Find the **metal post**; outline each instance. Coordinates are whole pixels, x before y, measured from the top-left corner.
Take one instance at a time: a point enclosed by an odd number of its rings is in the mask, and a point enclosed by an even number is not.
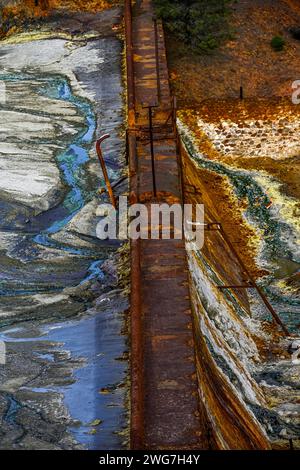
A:
[[[153,135],[153,131],[152,112],[152,106],[148,106],[149,126],[150,141],[151,157],[152,174],[153,184],[153,190],[154,196],[156,199],[157,193],[156,183],[155,168],[155,157],[154,152]]]
[[[172,100],[173,112],[173,124],[174,132],[176,135],[177,131],[177,100],[175,95],[174,95]]]
[[[110,198],[112,204],[115,209],[116,209],[116,202],[112,188],[109,179],[104,159],[102,153],[101,147],[101,143],[106,139],[110,137],[110,134],[106,134],[96,141],[96,149],[98,157],[102,170],[106,185]]]
[[[240,100],[243,100],[244,99],[244,95],[243,86],[240,86]]]

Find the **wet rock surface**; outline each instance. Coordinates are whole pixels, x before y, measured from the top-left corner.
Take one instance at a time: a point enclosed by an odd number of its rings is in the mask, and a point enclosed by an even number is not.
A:
[[[0,364],[0,449],[15,449],[121,448],[127,441],[121,433],[126,427],[125,394],[126,364],[126,338],[123,333],[127,300],[118,286],[115,254],[118,244],[109,244],[96,239],[97,207],[101,202],[98,190],[102,176],[94,149],[95,136],[108,131],[112,137],[105,149],[111,180],[118,179],[122,167],[123,145],[120,133],[122,123],[121,44],[110,30],[119,11],[111,10],[95,16],[85,14],[80,21],[76,14],[53,17],[47,24],[47,39],[38,39],[41,30],[10,38],[10,43],[0,42],[0,81],[5,84],[5,98],[0,107],[1,121],[0,166],[1,170],[0,197],[1,218],[0,239],[1,276],[0,281],[0,339],[5,346],[5,364]],[[56,39],[63,29],[67,37]],[[118,189],[126,191],[126,183]]]
[[[25,449],[35,448],[39,449],[58,448],[64,449],[113,447],[120,448],[124,438],[113,433],[122,431],[125,417],[124,404],[124,375],[126,358],[124,344],[119,338],[120,326],[125,322],[124,313],[128,307],[127,301],[120,290],[111,290],[114,282],[111,278],[105,289],[103,283],[92,284],[91,289],[99,295],[104,290],[109,291],[97,297],[85,312],[76,318],[51,324],[34,322],[19,323],[17,328],[2,330],[0,337],[6,344],[7,365],[1,367],[1,379],[0,392],[2,407],[0,448]],[[92,424],[96,419],[102,421],[99,427]]]

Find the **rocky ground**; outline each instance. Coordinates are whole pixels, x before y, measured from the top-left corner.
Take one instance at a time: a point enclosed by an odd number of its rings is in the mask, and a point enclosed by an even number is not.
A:
[[[13,34],[0,43],[1,119],[0,167],[2,176],[0,185],[1,223],[0,235],[1,281],[0,340],[5,346],[5,364],[0,365],[0,416],[1,422],[0,445],[1,449],[30,449],[119,448],[126,444],[126,435],[122,434],[126,426],[126,358],[125,313],[129,305],[118,280],[116,251],[118,243],[108,244],[96,238],[97,208],[101,201],[98,189],[104,184],[94,148],[95,137],[107,132],[112,135],[104,150],[111,180],[121,177],[124,151],[122,135],[123,113],[121,66],[122,46],[113,27],[119,20],[120,11],[115,9],[94,14],[56,13],[41,23]],[[126,192],[126,180],[116,191]]]

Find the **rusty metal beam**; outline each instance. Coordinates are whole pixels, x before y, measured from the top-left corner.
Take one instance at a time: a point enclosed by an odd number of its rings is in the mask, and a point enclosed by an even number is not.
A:
[[[127,82],[127,95],[128,117],[128,121],[129,127],[133,126],[135,121],[135,96],[134,75],[133,52],[133,46],[132,23],[132,4],[131,0],[125,0],[125,14],[124,18],[125,24],[126,48],[126,60]]]
[[[158,102],[160,102],[161,93],[160,84],[160,80],[159,61],[158,42],[158,34],[157,21],[154,17],[153,21],[154,25],[155,43],[155,48],[156,66],[157,84],[157,88]]]
[[[131,347],[130,364],[131,386],[131,398],[130,435],[130,449],[142,449],[144,440],[144,371],[143,367],[144,361],[144,353],[142,335],[143,337],[143,324],[141,304],[141,267],[140,263],[141,257],[141,249],[140,240],[131,240],[130,246],[131,258],[131,283],[130,306],[130,337]],[[128,144],[129,177],[130,191],[130,204],[138,203],[138,163],[136,149],[136,138],[135,133],[127,132]]]
[[[131,403],[130,432],[130,449],[142,449],[144,441],[144,352],[142,336],[143,336],[143,324],[141,302],[141,267],[140,263],[141,257],[141,253],[140,240],[131,240],[131,285],[132,285],[130,298],[131,312],[130,324],[131,340]]]
[[[153,130],[152,109],[155,106],[147,106],[148,111],[149,127],[150,144],[151,158],[152,175],[153,187],[153,192],[155,199],[157,196],[157,188],[156,184],[155,167],[155,158],[154,147]]]

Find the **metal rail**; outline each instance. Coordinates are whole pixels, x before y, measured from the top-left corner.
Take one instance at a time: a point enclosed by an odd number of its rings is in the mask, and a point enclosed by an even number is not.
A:
[[[135,97],[134,74],[133,49],[132,19],[132,4],[131,0],[125,0],[125,4],[124,19],[125,25],[126,47],[126,60],[127,82],[127,97],[128,115],[128,119],[129,127],[133,126],[135,121]]]
[[[149,130],[150,140],[151,160],[152,174],[153,188],[153,192],[155,199],[157,196],[156,178],[155,171],[155,158],[154,151],[153,132],[152,112],[152,107],[149,106],[148,110],[149,122]]]
[[[155,49],[156,67],[157,85],[157,89],[158,101],[160,102],[161,97],[160,78],[159,61],[158,42],[158,33],[157,20],[155,17],[153,20],[154,25],[155,43]]]
[[[143,333],[143,320],[141,316],[141,254],[140,239],[130,241],[131,261],[131,282],[130,305],[130,339],[131,343],[130,348],[131,352],[130,359],[131,391],[130,434],[130,449],[140,449],[143,447],[144,437],[144,375],[143,367],[144,359],[143,343],[142,339]],[[126,158],[129,165],[129,173],[130,195],[129,200],[130,204],[138,203],[139,198],[139,187],[138,164],[136,148],[136,134],[131,130],[135,130],[135,94],[134,71],[133,50],[132,17],[132,4],[131,0],[125,0],[125,28],[126,50],[127,85],[128,127],[126,133]]]
[[[153,120],[152,109],[158,106],[156,105],[149,105],[144,107],[148,110],[149,129],[148,132],[149,132],[150,142],[151,162],[152,177],[153,187],[153,194],[156,199],[157,195],[156,177],[155,172],[155,157],[154,146],[153,125]]]

